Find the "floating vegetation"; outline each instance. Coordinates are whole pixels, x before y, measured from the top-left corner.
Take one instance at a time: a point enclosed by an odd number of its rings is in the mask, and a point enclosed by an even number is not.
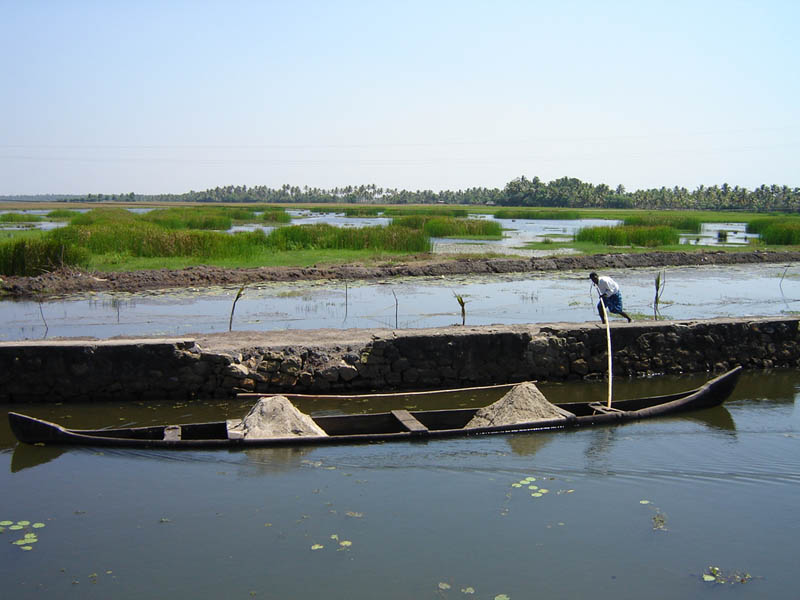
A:
[[[653,528],[655,530],[660,530],[667,531],[666,522],[666,515],[658,511],[652,518]]]
[[[44,523],[36,522],[32,524],[29,520],[21,520],[16,522],[9,520],[0,521],[0,533],[4,533],[6,528],[10,531],[22,531],[29,528],[40,529],[46,526]],[[9,542],[24,551],[29,551],[33,549],[32,544],[38,543],[39,539],[37,533],[32,531],[25,531],[21,538]]]
[[[443,598],[447,597],[445,593],[452,589],[453,586],[449,583],[443,581],[438,583],[437,590],[437,595]],[[461,593],[467,595],[474,595],[476,592],[475,588],[471,586],[467,586],[459,588]],[[510,600],[510,596],[506,594],[498,594],[493,597],[493,600]]]
[[[702,576],[703,581],[718,584],[744,584],[751,580],[753,576],[745,572],[735,571],[725,574],[722,569],[716,566],[709,566]]]
[[[324,545],[320,544],[314,544],[311,546],[311,550],[314,551],[319,550],[324,548]]]
[[[529,476],[511,484],[511,488],[525,488],[531,491],[531,497],[539,498],[551,492],[549,489],[541,487],[532,483],[537,481],[537,477]],[[559,494],[566,492],[562,490],[557,493]],[[567,493],[573,492],[575,490],[568,490]]]
[[[666,523],[667,517],[665,513],[664,513],[649,500],[645,499],[641,499],[638,504],[650,507],[655,512],[651,519],[653,530],[662,531],[667,531]]]

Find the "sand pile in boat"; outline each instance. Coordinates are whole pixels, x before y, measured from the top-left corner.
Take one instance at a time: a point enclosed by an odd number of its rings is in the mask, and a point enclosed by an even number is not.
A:
[[[549,402],[536,386],[528,381],[515,386],[499,400],[488,406],[482,408],[477,411],[466,427],[481,427],[509,425],[543,420],[564,419],[574,415]]]
[[[261,397],[239,424],[229,426],[229,438],[260,439],[278,437],[324,436],[328,435],[313,421],[310,416],[300,411],[284,396]]]

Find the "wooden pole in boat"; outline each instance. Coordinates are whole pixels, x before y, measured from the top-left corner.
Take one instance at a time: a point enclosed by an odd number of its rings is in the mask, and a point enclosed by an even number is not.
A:
[[[601,303],[605,317],[607,343],[608,365],[608,396],[607,407],[611,409],[612,397],[612,349],[611,345],[610,322],[606,308],[601,297]]]
[[[607,347],[608,363],[608,394],[607,407],[611,409],[612,397],[612,353],[610,329],[610,319],[604,302],[598,286],[595,283],[595,288],[596,288],[600,297],[599,303],[602,309],[604,321],[606,326]]]

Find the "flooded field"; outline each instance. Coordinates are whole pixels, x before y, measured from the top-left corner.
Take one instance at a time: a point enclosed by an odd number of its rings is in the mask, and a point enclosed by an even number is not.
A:
[[[234,330],[386,328],[417,328],[461,325],[461,315],[456,293],[465,300],[466,325],[596,321],[596,295],[592,295],[587,272],[550,272],[546,273],[399,279],[383,281],[314,281],[264,284],[247,287],[234,312],[232,326]],[[118,293],[89,294],[39,303],[31,301],[0,301],[0,341],[82,336],[105,338],[128,335],[164,335],[169,336],[227,331],[231,322],[231,312],[238,287],[153,291],[134,294]],[[666,282],[659,306],[660,318],[669,319],[791,315],[800,311],[800,264],[690,267],[672,267],[663,271]],[[636,320],[654,319],[655,269],[631,269],[609,272],[621,286],[625,309]]]
[[[723,407],[679,417],[588,430],[484,436],[466,439],[309,449],[267,449],[175,452],[16,446],[4,422],[0,422],[0,518],[0,569],[4,596],[21,600],[37,598],[302,598],[403,599],[644,598],[795,597],[795,553],[800,526],[795,513],[800,484],[800,414],[798,410],[800,371],[746,372],[733,397]],[[25,407],[35,415],[83,427],[211,420],[243,414],[241,402],[210,401]],[[617,382],[617,398],[690,388],[704,379],[703,375]],[[552,384],[541,388],[554,401],[603,394],[602,384]],[[311,414],[381,409],[361,404],[323,405],[312,403],[300,407]],[[720,576],[705,581],[713,566]]]

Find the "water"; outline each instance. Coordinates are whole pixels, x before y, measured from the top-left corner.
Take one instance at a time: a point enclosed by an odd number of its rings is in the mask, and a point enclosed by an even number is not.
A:
[[[479,275],[450,277],[393,279],[384,281],[314,281],[249,285],[234,309],[233,330],[408,328],[438,327],[461,324],[461,311],[455,293],[466,300],[466,325],[477,325],[596,321],[596,295],[590,295],[590,283],[586,272],[551,272],[536,274]],[[87,294],[39,303],[31,301],[0,301],[0,341],[82,336],[105,338],[128,335],[157,335],[176,336],[227,331],[238,286],[185,290]],[[800,311],[800,264],[690,267],[671,267],[664,270],[666,283],[660,304],[660,317],[671,319],[792,315]],[[610,273],[621,286],[626,311],[637,320],[652,319],[656,269],[626,269]]]
[[[0,520],[45,522],[31,551],[0,543],[0,571],[4,596],[16,598],[139,598],[143,597],[240,598],[494,598],[501,594],[514,598],[718,598],[720,593],[776,598],[796,596],[795,554],[800,525],[795,515],[800,479],[798,396],[800,371],[747,372],[726,407],[674,418],[577,431],[305,449],[254,449],[246,451],[179,451],[59,449],[14,445],[3,422],[0,431]],[[218,401],[211,403],[31,407],[31,412],[80,426],[221,418],[241,408]],[[617,394],[655,393],[694,386],[700,377],[683,377],[617,383]],[[753,575],[751,582],[726,590],[700,580],[709,565]],[[554,399],[603,393],[602,385],[564,384],[541,387]],[[511,487],[527,477],[549,492],[537,498],[525,487]],[[22,534],[5,530],[0,539],[12,541]]]

